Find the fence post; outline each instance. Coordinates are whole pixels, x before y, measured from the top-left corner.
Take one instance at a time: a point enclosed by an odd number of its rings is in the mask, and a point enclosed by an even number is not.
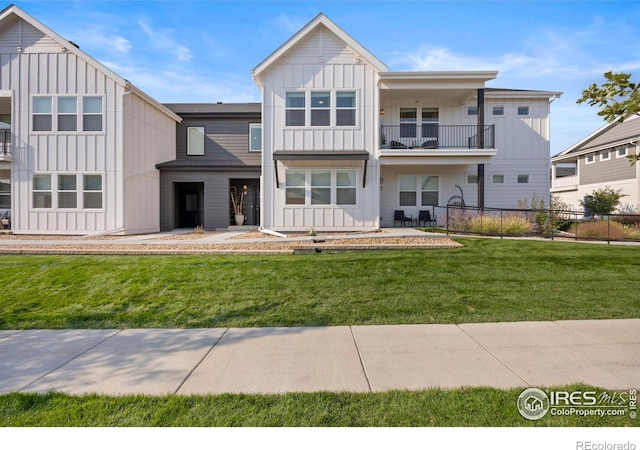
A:
[[[446,235],[449,235],[449,205],[447,205],[446,210]]]
[[[607,242],[610,246],[610,215],[607,215]]]
[[[500,234],[501,240],[502,240],[504,236],[503,229],[503,211],[501,208],[500,213]]]

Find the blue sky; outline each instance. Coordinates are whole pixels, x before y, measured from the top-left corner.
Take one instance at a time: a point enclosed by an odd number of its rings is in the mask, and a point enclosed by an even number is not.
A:
[[[426,70],[499,70],[498,78],[487,85],[491,87],[562,91],[564,95],[552,104],[551,154],[556,154],[604,125],[595,107],[575,104],[582,90],[593,82],[601,82],[603,73],[610,70],[632,72],[636,81],[640,78],[640,39],[637,31],[640,20],[640,1],[375,1],[355,0],[327,1],[113,1],[15,1],[17,5],[62,36],[77,43],[83,50],[161,102],[244,102],[261,100],[249,71],[321,11],[387,65],[391,71]]]

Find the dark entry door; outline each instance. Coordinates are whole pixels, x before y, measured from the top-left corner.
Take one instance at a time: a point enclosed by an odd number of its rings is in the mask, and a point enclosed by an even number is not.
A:
[[[200,217],[200,192],[196,189],[181,189],[179,196],[179,213],[178,217],[179,219],[178,228],[194,228],[199,225],[202,225]]]

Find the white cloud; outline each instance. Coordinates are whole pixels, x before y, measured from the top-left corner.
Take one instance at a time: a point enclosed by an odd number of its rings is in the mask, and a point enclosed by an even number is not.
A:
[[[137,22],[138,25],[149,38],[151,46],[159,50],[165,51],[174,56],[179,61],[184,62],[188,62],[194,57],[190,49],[183,45],[178,43],[172,36],[173,34],[173,30],[165,28],[154,29],[145,21],[148,19],[141,19]]]

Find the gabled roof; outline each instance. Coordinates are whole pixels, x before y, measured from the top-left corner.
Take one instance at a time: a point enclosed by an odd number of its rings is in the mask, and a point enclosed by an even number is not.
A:
[[[379,71],[383,72],[387,70],[387,66],[383,63],[352,37],[324,15],[320,13],[282,45],[258,65],[251,71],[254,79],[259,78],[261,73],[269,67],[310,33],[322,24],[344,42],[369,63]]]
[[[603,149],[640,141],[640,116],[634,114],[630,116],[622,122],[615,121],[606,124],[577,143],[565,150],[552,157],[552,161],[560,161],[567,158]]]
[[[129,89],[155,106],[176,121],[181,121],[181,118],[165,107],[160,103],[126,80],[83,51],[75,44],[65,39],[42,23],[37,20],[16,6],[12,4],[0,11],[0,28],[13,16],[17,16],[59,44],[66,52],[74,54],[83,60],[95,67],[117,83]]]
[[[182,116],[225,115],[260,115],[261,111],[261,103],[165,103],[164,105],[175,113]]]

